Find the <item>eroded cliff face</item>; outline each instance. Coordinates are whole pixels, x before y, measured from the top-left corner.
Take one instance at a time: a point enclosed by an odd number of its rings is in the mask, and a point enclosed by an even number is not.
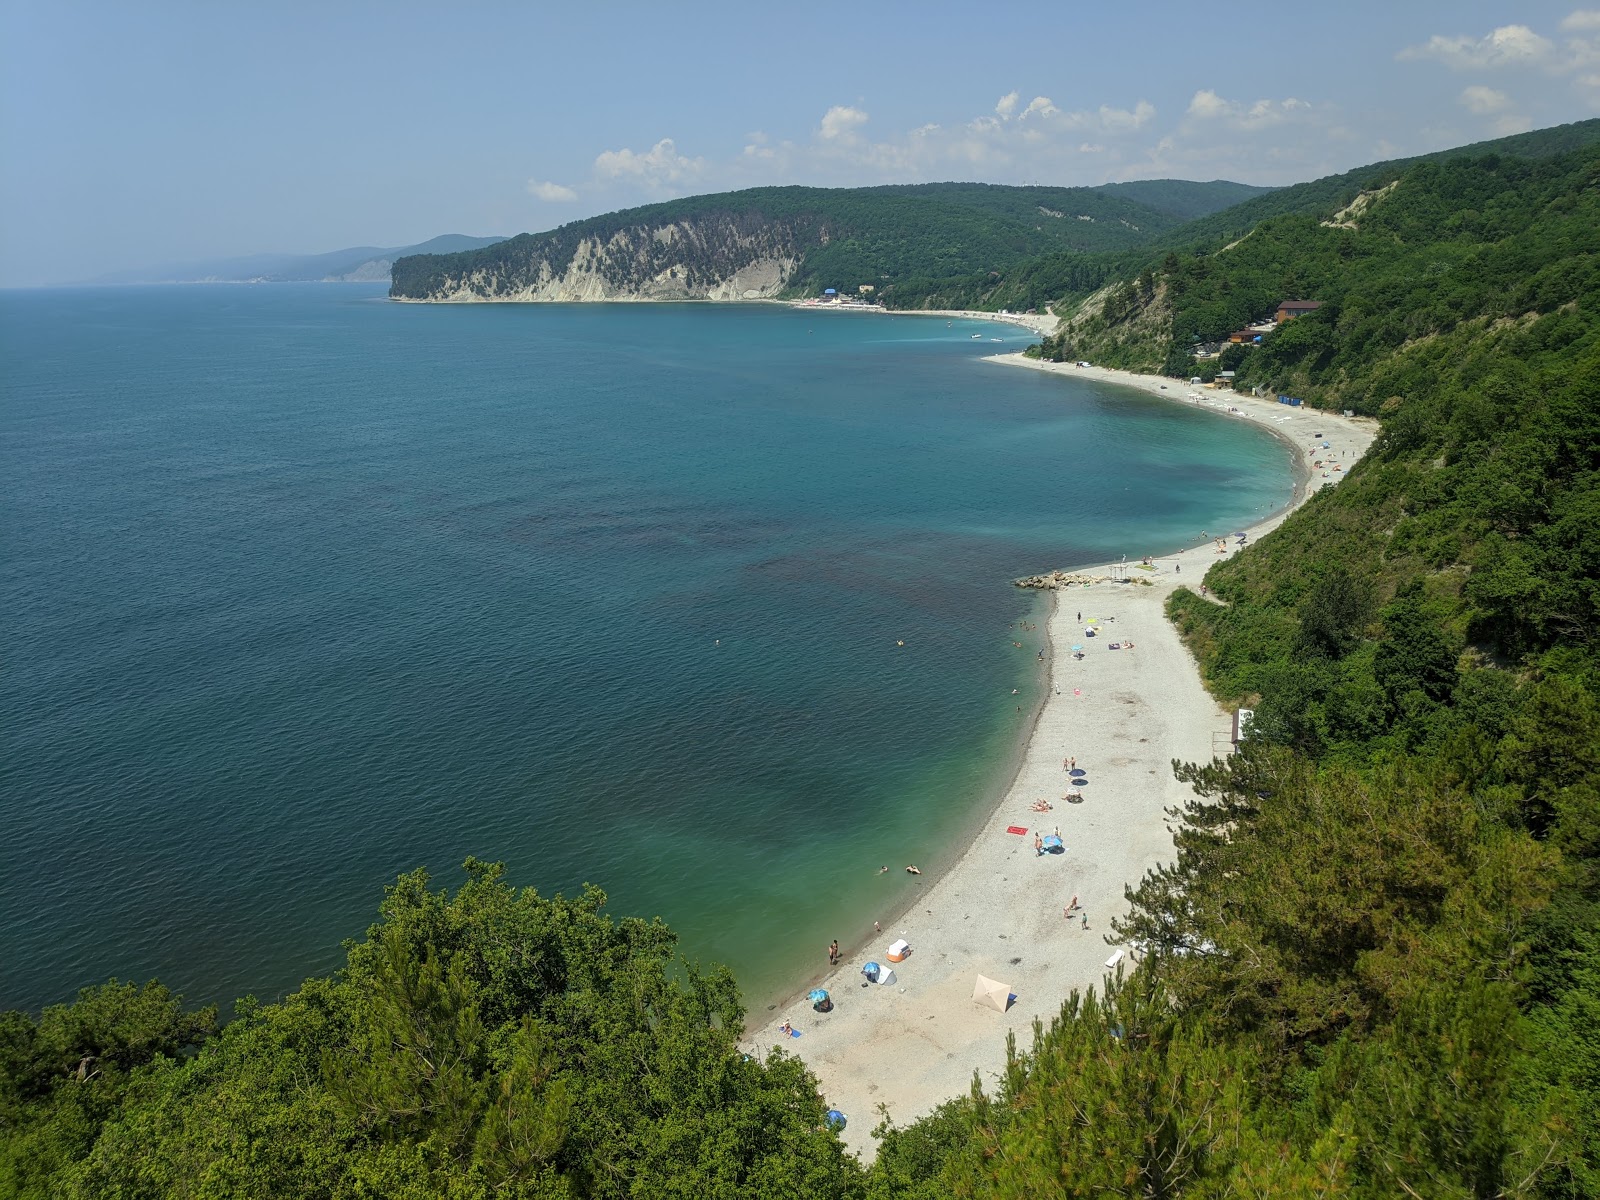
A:
[[[503,252],[461,267],[445,258],[435,270],[397,278],[391,294],[398,299],[444,302],[551,302],[690,300],[739,301],[777,296],[794,276],[802,255],[793,231],[780,224],[730,214],[715,217],[625,228],[605,236],[587,235],[569,241],[556,234],[504,244]]]

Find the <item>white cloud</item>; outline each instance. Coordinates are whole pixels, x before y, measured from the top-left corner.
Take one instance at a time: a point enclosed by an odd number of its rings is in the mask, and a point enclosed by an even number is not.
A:
[[[572,188],[553,182],[529,179],[526,184],[526,190],[539,200],[551,203],[563,203],[577,201],[578,193]]]
[[[1502,112],[1510,106],[1510,99],[1505,93],[1483,85],[1472,85],[1463,90],[1459,98],[1461,104],[1474,114],[1483,115],[1490,115]]]
[[[1556,45],[1527,26],[1518,24],[1498,27],[1483,37],[1475,39],[1468,35],[1451,36],[1435,35],[1424,45],[1405,48],[1396,56],[1402,60],[1432,59],[1458,70],[1513,67],[1535,67],[1552,63]]]
[[[1048,97],[1036,96],[1031,100],[1022,113],[1018,120],[1025,120],[1031,117],[1049,118],[1061,112]]]
[[[1251,129],[1280,123],[1300,113],[1309,112],[1312,106],[1307,102],[1291,97],[1279,101],[1260,99],[1250,104],[1225,99],[1212,89],[1202,89],[1193,96],[1186,111],[1188,116],[1201,121],[1226,121],[1240,128]]]
[[[1014,90],[1001,98],[997,103],[994,111],[1002,119],[1010,119],[1020,99],[1019,93]]]
[[[679,154],[672,138],[659,140],[648,152],[641,154],[628,148],[603,152],[595,159],[594,168],[596,174],[603,179],[615,181],[629,181],[655,188],[672,187],[701,175],[707,167],[704,158],[692,158]]]
[[[1560,29],[1567,32],[1600,31],[1600,10],[1576,10],[1560,22]]]
[[[1129,130],[1137,130],[1150,122],[1156,115],[1155,106],[1141,99],[1132,110],[1120,109],[1108,106],[1101,106],[1089,120],[1089,124],[1097,121],[1100,127],[1108,131]],[[1087,114],[1070,114],[1076,118]]]
[[[841,140],[853,138],[855,129],[869,121],[868,113],[853,107],[835,105],[824,114],[819,127],[819,136],[826,140]]]
[[[1229,113],[1231,105],[1211,89],[1203,89],[1196,92],[1187,110],[1189,115],[1205,119],[1223,116]]]

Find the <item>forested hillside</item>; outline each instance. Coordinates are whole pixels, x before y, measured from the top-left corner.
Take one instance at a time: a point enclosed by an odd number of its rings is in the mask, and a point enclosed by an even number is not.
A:
[[[1118,189],[1026,187],[955,183],[847,189],[767,188],[687,198],[577,221],[548,233],[526,234],[474,253],[403,258],[394,268],[393,296],[416,299],[467,294],[490,298],[532,295],[553,280],[599,284],[616,296],[705,295],[756,262],[781,262],[783,268],[765,294],[817,295],[830,286],[853,295],[865,283],[890,306],[916,307],[931,282],[1000,270],[1044,252],[1114,250],[1139,245],[1201,211],[1210,212],[1265,190],[1226,182],[1151,181]]]
[[[1490,155],[1535,159],[1554,157],[1600,143],[1600,118],[1409,158],[1371,164],[1337,175],[1265,192],[1227,208],[1193,213],[1194,219],[1154,235],[1141,247],[1093,252],[1057,251],[1032,258],[998,272],[975,274],[961,279],[925,280],[921,286],[929,306],[1016,310],[1051,305],[1059,312],[1070,313],[1075,303],[1106,285],[1157,270],[1166,253],[1175,250],[1192,254],[1214,253],[1271,218],[1297,215],[1323,218],[1343,208],[1364,190],[1377,191],[1419,164]],[[1110,185],[1104,190],[1156,204],[1166,180]]]
[[[240,1001],[236,1018],[218,1034],[214,1011],[188,1012],[161,986],[104,985],[34,1020],[15,1012],[0,1017],[0,1195],[56,1200],[66,1197],[383,1197],[760,1196],[810,1198],[855,1194],[862,1174],[824,1122],[824,1107],[796,1059],[754,1061],[734,1049],[744,1015],[727,970],[705,973],[673,962],[674,936],[659,923],[607,918],[599,891],[550,900],[509,887],[497,866],[468,861],[468,882],[454,895],[430,890],[422,872],[402,878],[384,899],[381,921],[350,949],[347,968],[334,978],[312,979],[278,1005]]]

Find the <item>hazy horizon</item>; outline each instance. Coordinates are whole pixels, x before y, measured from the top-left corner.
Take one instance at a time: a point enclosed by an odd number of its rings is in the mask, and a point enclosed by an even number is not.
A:
[[[824,3],[772,14],[717,2],[681,12],[613,4],[603,15],[489,3],[462,15],[414,5],[279,6],[246,10],[9,1],[3,8],[4,171],[0,189],[0,286],[64,283],[166,263],[415,244],[446,233],[506,237],[669,197],[772,184],[846,186],[950,180],[1078,186],[1161,176],[1282,186],[1362,165],[1600,115],[1600,9],[1534,2],[1401,6],[1359,2],[1338,12],[1275,9],[1250,18],[1197,21],[1187,5],[1150,3],[1136,22],[1109,10],[1051,12],[1028,6],[922,6],[907,14]]]

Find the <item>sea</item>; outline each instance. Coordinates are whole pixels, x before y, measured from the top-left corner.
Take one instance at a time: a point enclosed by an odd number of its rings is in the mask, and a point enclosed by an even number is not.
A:
[[[808,311],[773,304],[421,305],[389,302],[381,286],[274,284],[0,292],[0,612],[0,1007],[35,1011],[109,978],[162,981],[198,1004],[276,998],[339,966],[398,874],[426,867],[437,887],[458,885],[467,856],[505,863],[509,881],[548,895],[602,887],[611,913],[667,920],[687,961],[731,967],[755,1016],[826,966],[830,939],[852,947],[924,889],[1003,792],[1042,694],[1045,597],[1010,585],[1023,574],[1163,553],[1280,510],[1294,487],[1289,450],[1259,427],[1118,387],[983,362],[1035,340],[1026,330],[989,321]]]

